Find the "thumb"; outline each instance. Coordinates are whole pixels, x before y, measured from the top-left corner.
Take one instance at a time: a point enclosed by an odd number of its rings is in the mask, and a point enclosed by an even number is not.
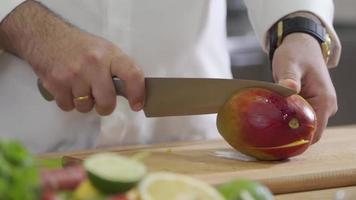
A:
[[[301,89],[301,73],[299,69],[298,71],[298,66],[291,64],[285,64],[281,65],[277,63],[275,63],[275,65],[273,68],[274,73],[274,78],[277,83],[283,86],[291,89],[297,91],[295,92],[299,93]]]
[[[300,82],[300,81],[289,78],[283,78],[278,81],[278,84],[291,89],[297,92],[298,93],[299,93],[301,89]]]

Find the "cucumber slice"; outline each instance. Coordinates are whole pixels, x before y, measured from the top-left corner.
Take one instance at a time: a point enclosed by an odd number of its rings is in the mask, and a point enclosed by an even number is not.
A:
[[[123,193],[129,190],[137,184],[146,174],[147,170],[144,164],[136,160],[131,159],[112,153],[99,153],[101,154],[96,154],[88,158],[84,161],[84,166],[88,174],[88,177],[93,186],[102,192],[111,194],[116,193]]]

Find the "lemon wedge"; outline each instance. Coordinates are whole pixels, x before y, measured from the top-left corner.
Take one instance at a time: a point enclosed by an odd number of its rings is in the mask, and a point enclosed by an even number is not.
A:
[[[139,185],[138,188],[139,195],[141,200],[224,200],[224,198],[215,188],[208,184],[201,181],[188,176],[179,174],[164,172],[155,172],[151,173],[144,178]]]

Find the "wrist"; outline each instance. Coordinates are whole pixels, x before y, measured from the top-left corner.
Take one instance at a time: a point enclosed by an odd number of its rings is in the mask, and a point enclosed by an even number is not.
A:
[[[320,53],[321,51],[318,41],[312,36],[310,34],[299,32],[295,33],[293,33],[288,35],[284,38],[283,43],[280,45],[286,45],[286,44],[290,45],[294,45],[298,44],[298,46],[305,46],[307,49],[309,46],[313,46],[318,47],[318,51],[320,48]],[[308,45],[309,44],[311,45]]]
[[[294,18],[297,17],[302,17],[307,18],[312,20],[316,23],[320,25],[322,25],[322,23],[320,19],[313,14],[309,12],[302,11],[296,12],[289,14],[278,21],[277,20],[276,25],[279,25],[277,24],[284,21],[282,20]],[[268,49],[270,49],[271,44],[271,40],[272,28],[274,27],[272,27],[269,32],[268,36],[269,38]],[[287,34],[286,38],[288,36]]]
[[[319,23],[321,21],[315,21],[307,17],[301,17],[299,13],[299,15],[294,17],[295,16],[290,15],[276,23],[270,30],[269,48],[270,60],[272,61],[274,54],[275,50],[284,42],[285,38],[292,34],[299,33],[303,33],[312,37],[307,37],[319,43],[319,50],[321,50],[325,61],[327,63],[330,55],[331,41],[328,33],[327,32],[326,28]]]
[[[321,50],[319,42],[312,36],[308,34],[304,33],[301,33],[297,32],[299,33],[294,33],[290,34],[284,38],[283,42],[280,47],[284,50],[285,50],[289,49],[289,53],[290,51],[294,52],[292,56],[293,56],[293,62],[299,63],[300,64],[307,60],[309,60],[304,56],[311,56],[316,60],[324,61],[323,60],[323,54]],[[296,52],[300,52],[301,53],[296,53]]]

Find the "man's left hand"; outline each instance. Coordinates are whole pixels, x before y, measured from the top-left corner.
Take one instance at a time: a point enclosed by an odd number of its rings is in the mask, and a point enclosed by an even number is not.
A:
[[[301,33],[294,33],[285,37],[281,45],[277,49],[274,54],[272,65],[273,76],[275,81],[280,84],[295,90],[309,102],[316,112],[317,120],[317,129],[314,136],[313,143],[318,141],[327,125],[329,117],[335,114],[337,110],[337,99],[335,89],[331,80],[328,69],[323,56],[320,45],[315,38],[307,34]]]

